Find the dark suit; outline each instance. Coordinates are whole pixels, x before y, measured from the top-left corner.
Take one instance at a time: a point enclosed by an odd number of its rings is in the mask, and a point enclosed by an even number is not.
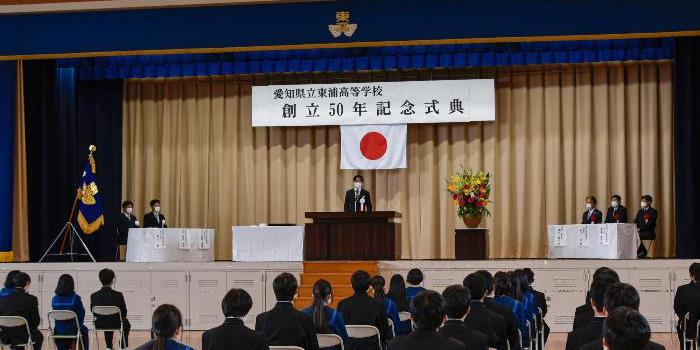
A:
[[[462,320],[447,320],[439,330],[439,333],[447,337],[455,339],[462,342],[465,346],[465,350],[488,350],[488,338],[484,333],[467,328],[465,324]]]
[[[588,324],[574,331],[568,333],[566,344],[566,350],[578,350],[583,346],[593,341],[601,339],[604,317],[594,317]]]
[[[382,343],[386,343],[392,336],[391,330],[388,325],[388,317],[383,303],[371,297],[365,293],[357,293],[339,302],[337,310],[342,314],[346,325],[370,325],[375,327],[379,330]],[[366,339],[350,339],[348,343],[351,346],[346,346],[346,349],[377,349],[376,339]]]
[[[364,197],[365,201],[364,205],[366,207],[365,211],[370,212],[372,211],[372,205],[370,193],[366,189],[361,189],[357,196],[354,188],[347,191],[345,196],[344,207],[344,212],[359,212],[361,208],[360,199]]]
[[[575,315],[573,325],[573,329],[574,331],[587,325],[594,316],[594,312],[590,304],[583,304],[585,305],[578,306],[575,310]]]
[[[435,331],[418,329],[409,334],[400,336],[392,340],[389,344],[388,349],[391,350],[424,350],[428,349],[451,350],[464,350],[465,348],[463,343],[457,340],[445,336]]]
[[[616,223],[618,222],[615,218],[615,214],[618,214],[620,219],[619,219],[619,223],[627,223],[628,221],[627,212],[627,208],[621,205],[620,204],[617,208],[609,207],[607,211],[605,219],[605,223]]]
[[[269,311],[259,314],[256,318],[255,331],[262,333],[267,339],[270,346],[297,346],[307,350],[318,350],[319,348],[314,325],[312,319],[304,313],[295,309],[291,302],[277,302],[275,306]]]
[[[116,222],[117,233],[118,245],[126,245],[128,240],[128,230],[131,228],[135,228],[139,227],[136,224],[137,218],[133,215],[122,212],[117,215]]]
[[[167,224],[163,225],[162,226],[162,221],[165,220],[165,216],[162,214],[155,214],[154,212],[151,212],[144,214],[143,227],[146,228],[162,228],[160,227],[168,228]]]
[[[128,340],[130,328],[130,323],[127,318],[127,309],[123,295],[121,292],[115,291],[110,287],[106,286],[101,289],[90,296],[90,310],[96,306],[117,306],[120,310],[122,319],[124,334],[123,344],[122,348],[126,348],[128,345]],[[96,317],[94,321],[97,328],[110,328],[115,329],[120,327],[120,323],[119,316],[115,315],[111,315],[109,316],[104,316]],[[113,332],[104,332],[105,340],[107,348],[113,348]]]
[[[656,237],[655,229],[657,221],[658,214],[656,209],[648,207],[638,211],[634,222],[637,226],[639,232],[639,236],[641,240],[654,240]],[[641,241],[638,250],[638,256],[642,257],[646,257],[648,253],[647,249]],[[645,220],[645,215],[648,216],[648,220]]]
[[[598,224],[602,223],[603,219],[602,213],[598,208],[594,208],[592,212],[588,210],[584,211],[582,215],[582,224],[590,224],[594,223]],[[593,219],[595,215],[595,222],[593,222]]]
[[[587,344],[579,348],[581,350],[603,350],[602,342],[602,338],[601,338]],[[659,344],[652,341],[650,341],[642,350],[665,350],[665,347]]]
[[[202,350],[227,350],[231,349],[244,350],[264,350],[269,349],[268,342],[265,336],[252,330],[245,326],[242,320],[237,318],[227,318],[223,324],[212,329],[205,331],[202,336]]]
[[[700,316],[700,283],[692,282],[678,287],[674,299],[674,310],[679,320],[676,328],[677,328],[679,340],[682,345],[683,339],[681,329],[684,319],[686,313],[690,313],[686,335],[689,338],[694,338],[696,331],[696,325]]]
[[[29,325],[29,329],[33,341],[35,342],[34,347],[35,350],[41,350],[43,341],[43,337],[37,327],[41,321],[38,308],[38,301],[36,297],[27,293],[23,288],[15,288],[12,293],[0,301],[0,315],[5,316],[20,316],[26,319]],[[24,343],[28,340],[28,335],[24,326],[19,327],[3,328],[1,333],[2,341],[7,344],[17,344]]]
[[[500,315],[488,309],[484,303],[480,301],[473,301],[470,305],[470,310],[465,319],[465,323],[466,327],[484,333],[487,337],[490,346],[499,349],[506,349],[507,329],[506,320]]]
[[[541,317],[543,323],[542,328],[543,328],[544,336],[545,343],[547,342],[548,336],[550,332],[550,328],[544,319],[546,315],[548,310],[546,301],[546,297],[544,293],[533,289],[532,287],[528,287],[528,290],[534,294],[535,300],[535,306],[543,311]],[[545,347],[541,346],[539,347],[543,349]],[[544,344],[539,344],[542,345]]]
[[[503,305],[494,303],[492,298],[486,297],[484,299],[484,303],[488,309],[498,314],[504,318],[506,326],[506,330],[507,338],[510,343],[511,349],[519,349],[518,334],[518,324],[513,313],[511,309]]]

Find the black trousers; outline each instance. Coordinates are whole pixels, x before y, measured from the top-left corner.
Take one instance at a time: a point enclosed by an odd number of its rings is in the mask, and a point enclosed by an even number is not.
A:
[[[123,322],[123,332],[124,330],[123,339],[123,343],[120,339],[120,348],[124,349],[128,347],[128,340],[130,329],[130,323],[126,318]],[[106,347],[110,349],[114,349],[113,344],[113,333],[115,332],[104,332]]]

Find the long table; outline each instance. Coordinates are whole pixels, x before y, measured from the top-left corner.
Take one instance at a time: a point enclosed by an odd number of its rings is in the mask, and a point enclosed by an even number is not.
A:
[[[304,232],[302,226],[232,226],[232,260],[252,262],[265,261],[302,261],[303,253]]]
[[[573,258],[586,259],[636,259],[640,241],[635,224],[577,224],[575,225],[548,225],[548,232],[549,252],[547,256],[551,259]]]
[[[128,236],[126,262],[214,262],[214,241],[215,231],[211,229],[189,228],[130,228]]]

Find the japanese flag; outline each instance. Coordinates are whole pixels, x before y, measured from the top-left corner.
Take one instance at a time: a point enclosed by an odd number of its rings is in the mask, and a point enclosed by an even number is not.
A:
[[[385,125],[355,125],[341,126],[341,169],[387,169],[406,168],[406,158],[407,124],[387,124]]]

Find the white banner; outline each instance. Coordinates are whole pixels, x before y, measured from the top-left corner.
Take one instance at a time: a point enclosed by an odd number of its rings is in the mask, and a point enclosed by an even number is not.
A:
[[[483,121],[495,121],[495,95],[493,79],[472,79],[467,80],[410,81],[396,82],[375,82],[357,83],[253,86],[252,95],[252,123],[253,127],[270,126],[356,125],[381,124],[440,123]]]

